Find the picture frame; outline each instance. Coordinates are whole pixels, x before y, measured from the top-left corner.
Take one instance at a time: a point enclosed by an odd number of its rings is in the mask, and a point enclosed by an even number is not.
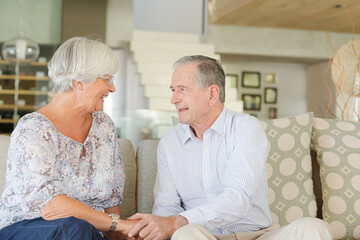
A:
[[[277,89],[275,88],[265,88],[264,91],[264,102],[268,104],[273,104],[277,103]]]
[[[268,118],[271,119],[276,119],[277,117],[277,108],[273,107],[270,107],[268,110]]]
[[[244,110],[252,110],[259,111],[261,108],[261,95],[259,94],[242,94],[242,98],[243,102]]]
[[[276,84],[277,82],[277,75],[273,73],[265,73],[264,76],[264,82],[270,84]]]
[[[237,89],[238,87],[238,75],[236,74],[226,74],[225,79],[226,77],[226,85],[228,85],[231,87],[229,88],[233,88]]]
[[[242,81],[241,83],[242,87],[247,88],[260,88],[260,72],[253,72],[245,71],[243,72],[242,73]]]

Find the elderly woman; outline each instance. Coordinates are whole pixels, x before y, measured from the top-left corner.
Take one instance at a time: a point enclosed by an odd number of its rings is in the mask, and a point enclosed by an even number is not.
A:
[[[37,111],[23,116],[12,134],[7,162],[6,185],[0,203],[0,239],[104,239],[103,235],[116,239],[122,237],[135,222],[119,219],[120,211],[119,206],[121,202],[125,176],[116,132],[112,120],[101,110],[105,98],[114,91],[113,76],[118,69],[118,61],[110,48],[104,44],[90,39],[77,37],[68,40],[60,46],[49,63],[49,75],[54,83],[55,94],[50,103]]]

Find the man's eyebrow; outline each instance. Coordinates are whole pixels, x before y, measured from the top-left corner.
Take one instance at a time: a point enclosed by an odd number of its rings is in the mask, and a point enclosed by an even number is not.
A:
[[[177,87],[180,88],[187,88],[187,86],[183,85],[176,85],[178,86],[173,87],[175,86],[170,86],[170,89]]]

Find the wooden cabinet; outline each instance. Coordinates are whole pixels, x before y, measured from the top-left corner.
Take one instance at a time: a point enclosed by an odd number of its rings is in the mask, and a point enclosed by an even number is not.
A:
[[[32,112],[47,104],[49,96],[50,80],[47,76],[47,62],[33,62],[32,64],[25,66],[20,66],[18,75],[16,75],[15,66],[4,60],[0,60],[0,134],[8,134],[12,132],[19,118],[27,113]]]

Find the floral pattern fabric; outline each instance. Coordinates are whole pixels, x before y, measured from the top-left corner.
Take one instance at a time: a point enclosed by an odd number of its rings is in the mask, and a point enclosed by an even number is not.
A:
[[[121,201],[125,178],[123,164],[120,152],[120,148],[113,122],[108,115],[103,112],[96,112],[92,114],[92,126],[84,143],[79,143],[57,131],[53,125],[44,115],[35,112],[26,115],[21,118],[12,134],[7,161],[6,184],[0,200],[0,229],[18,221],[40,217],[40,212],[43,206],[56,195],[61,194],[68,196],[85,204],[100,212],[107,208],[119,205]]]

